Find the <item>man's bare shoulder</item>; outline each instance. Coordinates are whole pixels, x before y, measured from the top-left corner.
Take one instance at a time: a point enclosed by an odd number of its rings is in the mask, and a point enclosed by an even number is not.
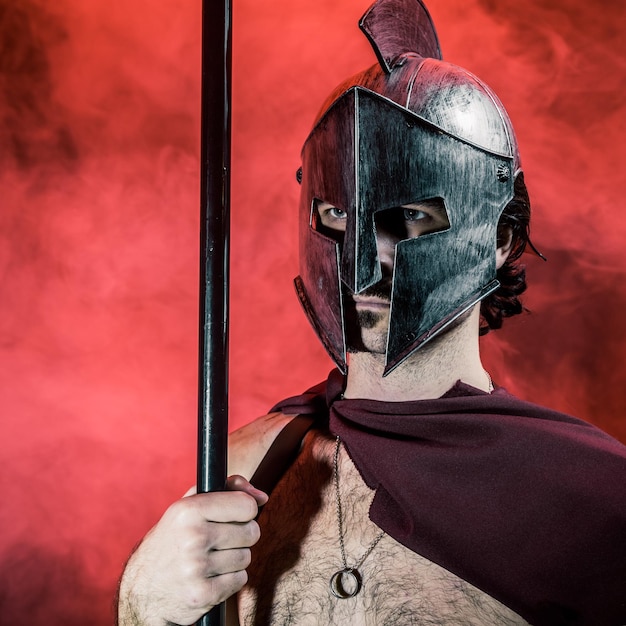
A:
[[[257,419],[231,433],[229,437],[228,475],[239,474],[249,480],[252,476],[274,441],[284,428],[294,419],[295,415],[286,415],[280,412],[273,412]]]

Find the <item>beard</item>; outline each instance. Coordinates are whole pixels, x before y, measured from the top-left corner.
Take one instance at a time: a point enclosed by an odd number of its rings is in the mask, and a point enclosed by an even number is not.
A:
[[[385,354],[387,341],[389,309],[381,311],[369,309],[357,309],[351,293],[346,293],[344,297],[346,340],[346,348],[349,353],[362,352],[368,352],[378,354]],[[391,280],[383,280],[360,294],[364,296],[379,298],[390,302],[391,296]]]
[[[356,312],[358,326],[362,329],[371,329],[378,325],[382,321],[383,315],[369,310],[365,310]]]

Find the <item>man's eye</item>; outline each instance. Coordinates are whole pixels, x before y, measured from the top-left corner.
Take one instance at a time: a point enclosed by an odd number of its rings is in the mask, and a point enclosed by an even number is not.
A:
[[[330,207],[326,212],[329,216],[335,219],[345,219],[347,216],[347,212],[339,208],[335,207]]]
[[[427,213],[421,210],[412,208],[403,208],[405,221],[416,221],[424,219],[430,216]]]
[[[319,232],[341,243],[343,240],[343,234],[346,230],[347,218],[347,211],[337,207],[330,203],[319,200],[316,200],[314,206],[314,213],[312,223],[313,228]]]

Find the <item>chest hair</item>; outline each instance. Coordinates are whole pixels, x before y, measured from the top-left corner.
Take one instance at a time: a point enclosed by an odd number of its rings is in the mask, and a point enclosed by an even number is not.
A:
[[[388,536],[384,536],[360,568],[363,580],[362,590],[353,598],[337,599],[330,593],[329,579],[342,565],[333,478],[334,438],[314,431],[305,440],[301,454],[275,488],[259,519],[262,533],[261,539],[253,550],[253,561],[248,570],[249,582],[239,596],[240,622],[245,626],[290,625],[427,626],[516,626],[527,623],[505,606],[448,571],[407,549]],[[364,483],[343,447],[339,457],[339,474],[344,523],[344,537],[348,566],[355,565],[381,530],[369,520],[368,511],[374,494]]]

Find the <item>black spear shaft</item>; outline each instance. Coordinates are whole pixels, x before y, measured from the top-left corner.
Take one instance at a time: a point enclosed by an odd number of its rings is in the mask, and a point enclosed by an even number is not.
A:
[[[202,0],[202,63],[201,130],[200,282],[198,424],[197,488],[200,493],[224,489],[226,480],[228,419],[228,314],[229,260],[231,89],[231,32],[232,10],[230,0]],[[220,626],[225,623],[224,605],[220,604],[200,620],[200,626]]]

